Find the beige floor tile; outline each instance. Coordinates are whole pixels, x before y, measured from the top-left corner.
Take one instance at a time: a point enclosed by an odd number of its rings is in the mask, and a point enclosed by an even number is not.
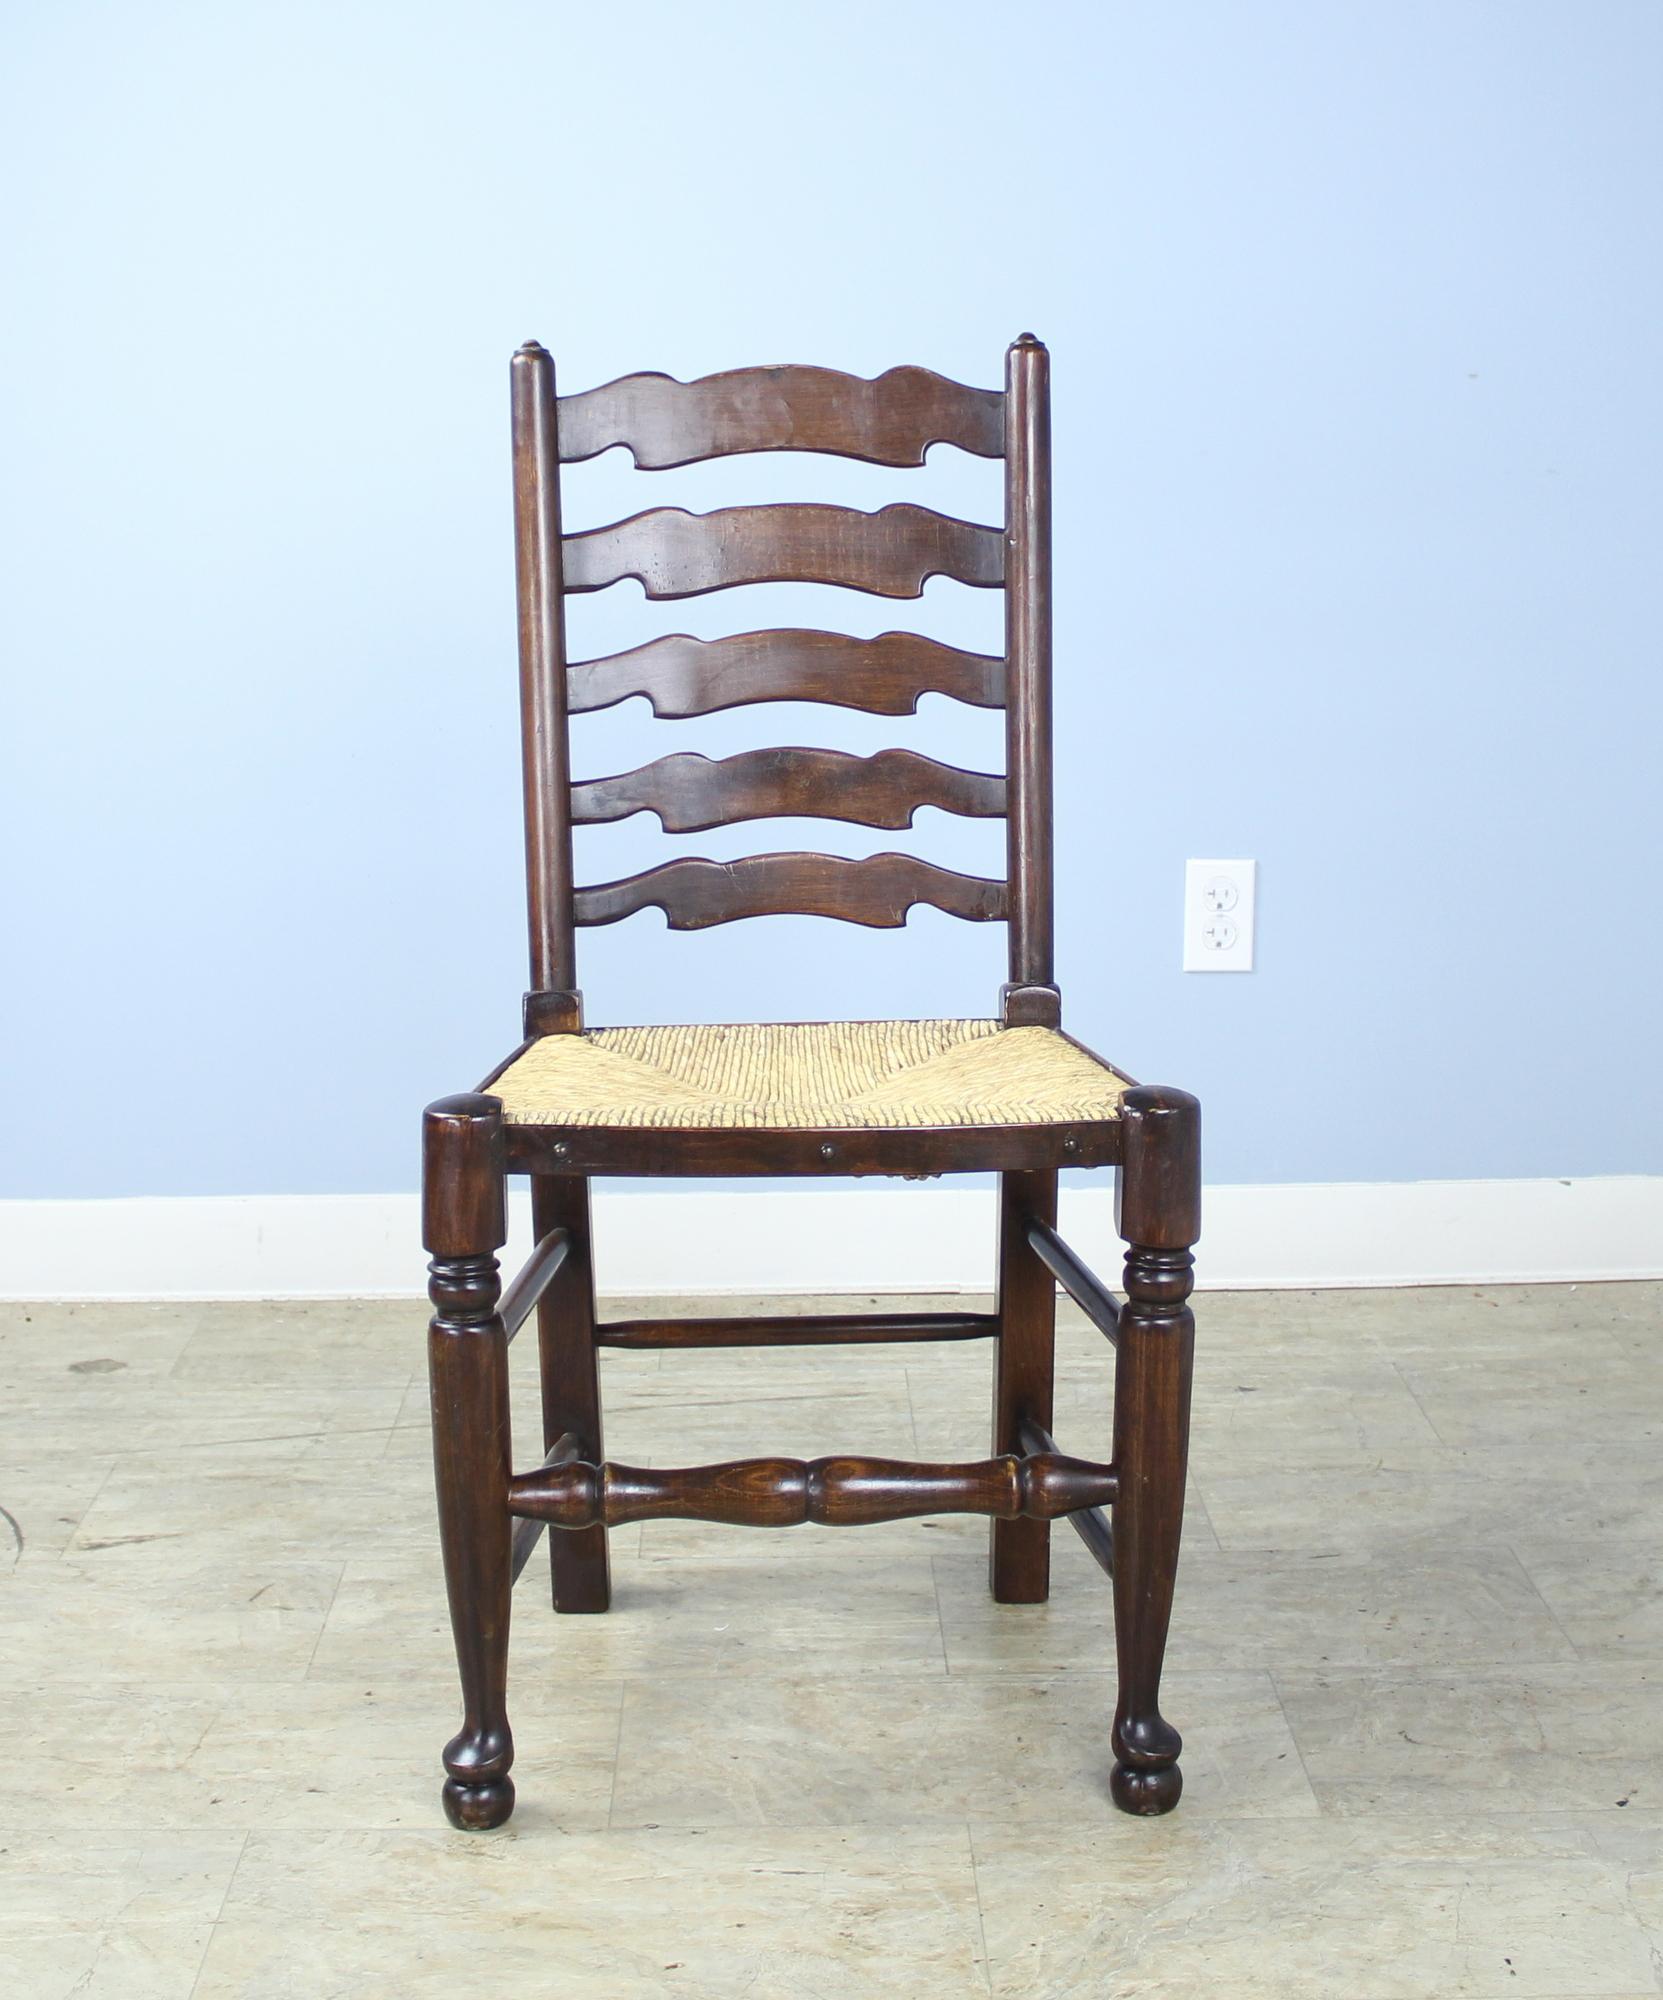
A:
[[[521,1806],[504,1834],[469,1840],[442,1827],[439,1753],[459,1707],[434,1525],[421,1302],[0,1308],[0,1499],[25,1529],[19,1562],[0,1519],[0,1698],[14,1722],[0,1849],[26,1893],[0,1897],[0,1957],[30,1995],[168,1996],[211,1995],[410,1995],[545,1990],[558,1967],[564,1995],[981,1994],[987,1989],[966,1829],[972,1825],[997,1992],[1054,1996],[1630,1996],[1655,1992],[1663,1953],[1663,1629],[1655,1555],[1663,1525],[1663,1285],[1201,1296],[1193,1485],[1163,1705],[1186,1737],[1184,1806],[1164,1822],[1125,1821],[1103,1799],[1113,1687],[1111,1595],[1060,1524],[1050,1605],[999,1608],[986,1596],[986,1522],[966,1517],[766,1535],[684,1522],[636,1525],[613,1536],[617,1610],[603,1619],[554,1616],[543,1551],[517,1593],[509,1680]],[[924,1458],[986,1455],[991,1348],[987,1346],[605,1354],[611,1452],[645,1464],[850,1450]],[[1067,1305],[1059,1312],[1057,1434],[1065,1451],[1108,1456],[1113,1366],[1106,1344]],[[512,1349],[518,1464],[541,1455],[534,1333]],[[617,1302],[614,1315],[786,1310],[770,1301]],[[793,1301],[804,1310],[986,1308],[985,1299]]]
[[[43,1828],[103,1837],[147,1831],[197,1834],[223,1828],[351,1830],[436,1826],[444,1744],[459,1724],[459,1700],[452,1679],[434,1674],[407,1685],[396,1661],[386,1661],[376,1680],[343,1685],[315,1682],[251,1683],[231,1689],[133,1683],[74,1693],[48,1682],[7,1694],[29,1723],[13,1755],[12,1783],[0,1797],[0,1827],[26,1846]],[[565,1825],[604,1827],[610,1806],[622,1689],[617,1682],[561,1683],[548,1675],[524,1675],[512,1690],[512,1714],[520,1749],[516,1770],[525,1789]]]
[[[1573,1350],[1555,1356],[1517,1355],[1506,1366],[1489,1359],[1405,1359],[1400,1371],[1441,1442],[1456,1447],[1512,1446],[1523,1449],[1557,1449],[1562,1438],[1612,1448],[1647,1446],[1663,1449],[1663,1384],[1653,1379],[1656,1370],[1636,1366],[1634,1354],[1603,1345],[1595,1334]]]
[[[557,1672],[563,1675],[720,1674],[761,1675],[812,1665],[836,1672],[940,1675],[945,1669],[933,1581],[927,1565],[913,1561],[889,1569],[834,1554],[809,1567],[769,1535],[756,1553],[668,1562],[616,1562],[612,1611],[601,1617],[558,1617],[540,1588],[515,1616],[510,1672]],[[449,1627],[436,1572],[421,1590],[411,1589],[410,1570],[383,1563],[350,1562],[309,1670],[312,1679],[372,1678],[389,1658],[448,1674]]]
[[[1551,1454],[1511,1447],[1456,1449],[1438,1443],[1323,1465],[1286,1450],[1221,1452],[1205,1446],[1192,1454],[1192,1479],[1223,1549],[1313,1555],[1335,1551],[1386,1554],[1464,1543],[1504,1542],[1521,1551],[1542,1536],[1599,1548],[1614,1540],[1663,1543],[1663,1453],[1647,1446],[1607,1448],[1565,1439]]]
[[[112,1374],[132,1381],[165,1379],[197,1330],[203,1308],[190,1304],[0,1302],[0,1388],[9,1394],[24,1382],[52,1382],[66,1400],[73,1400],[79,1388]]]
[[[1207,1994],[1241,2000],[1560,2000],[1568,1994],[1616,1996],[1646,1991],[1653,1978],[1652,1946],[1624,1868],[1574,1825],[1535,1826],[1519,1820],[1250,1822],[1182,1815],[1141,1827],[1125,1821],[1094,1835],[1022,1827],[972,1834],[995,2000],[1081,2000],[1107,1993],[1163,2000]]]
[[[36,1830],[10,1832],[0,1839],[0,1951],[10,1935],[27,1926],[97,1932],[118,1925],[207,1925],[217,1917],[246,1837],[241,1832],[201,1835],[164,1844],[137,1839]]]
[[[1184,1670],[1342,1666],[1409,1667],[1572,1659],[1572,1646],[1510,1551],[1503,1548],[1452,1551],[1421,1561],[1222,1555],[1200,1546],[1181,1558],[1168,1661]],[[1009,1607],[990,1603],[981,1573],[966,1559],[949,1554],[935,1560],[950,1671],[1047,1673],[1099,1665],[1113,1653],[1110,1591],[1071,1536],[1056,1548],[1052,1600],[1043,1606]],[[1071,1569],[1097,1587],[1076,1586]]]
[[[197,1556],[175,1561],[172,1543],[140,1540],[15,1570],[4,1587],[4,1633],[0,1640],[0,1688],[52,1676],[67,1689],[114,1681],[137,1684],[184,1681],[214,1684],[302,1677],[318,1643],[341,1573],[341,1562],[271,1560],[222,1546],[212,1562]]]
[[[1295,1456],[1305,1466],[1348,1466],[1384,1455],[1437,1445],[1439,1438],[1397,1371],[1387,1363],[1330,1365],[1319,1370],[1292,1360],[1231,1366],[1221,1357],[1197,1367],[1191,1433],[1192,1458],[1199,1465],[1232,1462],[1239,1454]]]
[[[1655,1539],[1636,1541],[1597,1538],[1579,1543],[1525,1533],[1518,1538],[1519,1559],[1585,1659],[1641,1658],[1663,1663],[1663,1545]]]
[[[101,1376],[67,1394],[53,1382],[25,1384],[7,1400],[6,1427],[12,1433],[22,1428],[36,1445],[64,1453],[88,1449],[121,1453],[163,1453],[317,1435],[344,1438],[346,1453],[382,1450],[404,1400],[405,1380],[374,1387],[332,1388],[322,1367],[310,1387],[266,1386],[253,1377],[245,1385],[215,1384],[194,1388],[167,1378],[128,1383],[120,1376]],[[381,1444],[367,1447],[358,1441],[374,1434]]]
[[[310,1390],[324,1373],[331,1384],[341,1387],[402,1386],[424,1363],[428,1309],[422,1300],[245,1301],[198,1307],[195,1329],[170,1370],[170,1380],[192,1392],[217,1386],[245,1387],[254,1379],[266,1386]]]
[[[110,1458],[45,1450],[18,1430],[0,1429],[0,1570],[0,1575],[22,1564],[57,1558],[67,1546],[116,1462]]]
[[[908,1370],[908,1390],[922,1446],[959,1456],[983,1455],[989,1450],[992,1400],[990,1367],[983,1365],[934,1376],[915,1367]],[[1113,1362],[1106,1349],[1101,1359],[1094,1354],[1078,1364],[1058,1357],[1054,1427],[1060,1443],[1079,1454],[1107,1453],[1111,1433]]]
[[[16,1679],[0,1689],[8,1716],[20,1718],[12,1755],[11,1781],[0,1793],[0,1849],[28,1855],[48,1833],[118,1845],[120,1836],[154,1830],[190,1831],[182,1851],[195,1852],[201,1836],[223,1833],[239,1841],[251,1820],[216,1813],[213,1778],[190,1769],[202,1741],[226,1706],[225,1692],[214,1687],[120,1683],[112,1677],[103,1688],[72,1687],[50,1671],[35,1679]]]
[[[916,1371],[909,1371],[909,1391],[918,1451],[933,1459],[962,1459],[986,1456],[991,1448],[991,1380],[978,1369],[975,1378],[922,1384]],[[1110,1455],[1111,1377],[1106,1371],[1094,1397],[1083,1396],[1060,1381],[1053,1427],[1060,1446],[1081,1456]]]
[[[1114,1811],[1107,1793],[1114,1686],[1112,1675],[1080,1673],[1059,1681],[957,1676],[939,1682],[870,1676],[833,1679],[773,1678],[758,1686],[706,1679],[632,1683],[625,1695],[613,1825],[781,1825],[853,1823],[882,1799],[885,1823],[962,1822],[1088,1825]],[[1315,1815],[1315,1802],[1268,1675],[1172,1676],[1167,1705],[1186,1714],[1185,1801],[1192,1810],[1272,1817]]]
[[[161,1842],[48,1832],[37,1824],[0,1834],[0,1963],[10,1991],[37,2000],[70,2000],[70,1996],[98,1996],[100,2000],[187,2000],[246,1837],[240,1832]]]
[[[26,1925],[9,1932],[0,1931],[0,1967],[8,1978],[8,1989],[34,2000],[191,2000],[212,1930],[210,1922],[134,1924],[123,1918],[102,1929]]]
[[[10,1332],[0,1333],[0,1444],[20,1429],[32,1443],[65,1452],[96,1447],[113,1454],[195,1448],[305,1433],[384,1433],[394,1423],[413,1371],[422,1360],[421,1329],[400,1353],[372,1352],[340,1331],[371,1309],[338,1302],[322,1308],[262,1304],[164,1308],[123,1306],[11,1308]],[[19,1325],[22,1311],[38,1316]]]
[[[1305,1343],[1315,1334],[1313,1305],[1325,1295],[1311,1292],[1251,1290],[1236,1291],[1212,1289],[1206,1285],[1204,1273],[1197,1273],[1202,1280],[1190,1303],[1199,1321],[1202,1316],[1223,1335],[1228,1334],[1231,1344],[1264,1348],[1281,1337]],[[1099,1263],[1099,1274],[1117,1294],[1123,1289],[1118,1258]],[[1060,1315],[1073,1319],[1079,1310],[1064,1298],[1059,1305]]]
[[[317,1560],[373,1555],[388,1546],[431,1545],[438,1534],[428,1464],[390,1465],[384,1458],[320,1455],[303,1439],[207,1448],[178,1454],[132,1454],[116,1461],[67,1545],[77,1555],[153,1542],[167,1543],[170,1563],[223,1563],[228,1546],[243,1558],[283,1559],[300,1553]]]
[[[809,1457],[850,1452],[882,1456],[915,1456],[918,1449],[904,1381],[892,1393],[827,1391],[819,1394],[761,1395],[741,1399],[714,1392],[704,1397],[656,1397],[648,1401],[621,1399],[605,1413],[607,1454],[621,1461],[639,1463],[643,1453],[656,1462],[693,1465],[749,1456]]]
[[[567,1833],[527,1806],[503,1835],[472,1841],[442,1834],[251,1838],[207,1956],[195,2000],[451,2000],[456,1993],[559,1994],[562,2000],[800,1999],[807,1995],[859,1995],[864,2000],[968,2000],[985,1995],[979,1914],[967,1835],[961,1827],[897,1834],[871,1828]]]
[[[1608,1351],[1634,1352],[1653,1341],[1663,1317],[1663,1284],[1649,1282],[1467,1287],[1456,1286],[1327,1291],[1302,1295],[1264,1294],[1258,1296],[1303,1299],[1311,1330],[1319,1339],[1335,1333],[1372,1341],[1393,1358],[1424,1356],[1440,1362],[1454,1356],[1515,1361],[1522,1355],[1575,1354],[1595,1345]]]
[[[923,1563],[945,1550],[985,1556],[989,1523],[982,1517],[941,1515],[868,1525],[857,1530],[806,1524],[782,1531],[767,1531],[776,1560],[812,1571],[829,1556],[840,1563],[901,1567]],[[641,1523],[636,1547],[645,1561],[668,1564],[706,1557],[746,1560],[755,1554],[756,1530],[703,1522],[659,1520]]]
[[[1275,1681],[1314,1790],[1325,1811],[1344,1815],[1426,1813],[1447,1823],[1472,1813],[1587,1814],[1594,1810],[1663,1809],[1663,1666],[1580,1663],[1444,1676],[1309,1676],[1279,1671]]]

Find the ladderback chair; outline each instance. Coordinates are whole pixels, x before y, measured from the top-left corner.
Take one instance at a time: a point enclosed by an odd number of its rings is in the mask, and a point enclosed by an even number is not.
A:
[[[772,1527],[811,1521],[840,1527],[950,1511],[991,1516],[991,1595],[1009,1605],[1047,1598],[1050,1521],[1068,1519],[1112,1581],[1119,1685],[1109,1790],[1124,1811],[1160,1814],[1178,1802],[1180,1739],[1157,1705],[1183,1511],[1193,1326],[1187,1303],[1199,1216],[1198,1107],[1185,1092],[1137,1085],[1064,1034],[1053,965],[1049,359],[1026,334],[1007,350],[1004,391],[969,388],[914,367],[867,380],[812,367],[754,367],[686,383],[646,373],[559,398],[550,354],[530,342],[511,361],[524,794],[531,967],[520,1046],[472,1093],[439,1100],[424,1118],[424,1240],[431,1257],[430,1361],[439,1516],[465,1719],[444,1753],[446,1815],[460,1828],[499,1826],[514,1806],[505,1676],[512,1586],[548,1526],[556,1611],[600,1613],[609,1607],[608,1527],[660,1516]],[[998,1173],[998,1294],[994,1312],[598,1321],[591,1259],[589,1184],[594,1175],[931,1175],[972,1170]],[[603,1455],[598,1349],[977,1339],[993,1344],[993,1420],[988,1458],[946,1465],[864,1458],[760,1459],[668,1471],[608,1462]],[[635,1027],[585,1025],[573,933],[656,905],[675,931],[784,912],[898,927],[916,903],[1009,928],[1009,979],[985,1018]],[[741,453],[804,450],[914,467],[938,441],[1004,463],[1005,522],[979,526],[904,503],[871,514],[820,504],[650,510],[590,532],[562,534],[560,466],[624,445],[642,470]],[[914,599],[933,575],[1005,592],[1005,655],[987,658],[900,631],[865,640],[823,631],[769,630],[707,640],[668,635],[600,660],[567,661],[563,599],[635,577],[654,600],[773,580],[834,585]],[[756,750],[716,760],[680,752],[623,776],[572,781],[567,717],[645,695],[657,716],[690,716],[755,702],[816,701],[902,716],[930,691],[1005,712],[1005,775],[962,772],[908,751]],[[777,816],[904,828],[920,805],[1007,820],[1005,878],[970,878],[907,855],[763,854],[732,862],[688,857],[594,887],[574,883],[571,829],[649,811],[676,833]],[[1116,1348],[1112,1455],[1107,1462],[1064,1455],[1051,1435],[1055,1290],[1058,1282]],[[1113,1165],[1125,1255],[1125,1301],[1108,1292],[1055,1231],[1058,1169]],[[507,1346],[536,1310],[546,1460],[516,1473],[510,1459]],[[499,1280],[507,1173],[530,1176],[535,1248],[506,1290]]]

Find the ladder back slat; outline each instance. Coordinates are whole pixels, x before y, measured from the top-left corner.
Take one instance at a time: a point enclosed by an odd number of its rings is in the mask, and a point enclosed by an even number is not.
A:
[[[914,905],[924,903],[970,921],[999,921],[1006,915],[1006,883],[958,874],[906,854],[886,853],[855,860],[811,852],[754,855],[730,863],[689,856],[621,880],[577,889],[574,898],[575,922],[586,927],[616,922],[650,906],[662,909],[671,930],[693,930],[751,917],[780,914],[818,915],[876,928],[899,928]]]
[[[573,663],[568,669],[568,704],[571,714],[595,712],[634,696],[645,696],[657,718],[685,718],[767,701],[809,701],[888,715],[915,714],[922,694],[934,692],[983,708],[999,708],[1003,703],[1004,663],[1000,657],[968,653],[913,632],[891,631],[868,640],[828,631],[775,629],[706,640],[683,634],[667,635],[605,658]]]
[[[566,463],[588,459],[614,446],[625,446],[640,469],[665,469],[725,455],[790,450],[833,454],[891,466],[920,466],[931,443],[948,443],[985,458],[999,458],[1005,449],[1002,392],[972,388],[920,367],[897,367],[871,380],[816,366],[742,368],[684,383],[664,373],[637,373],[561,399],[559,407],[560,455]]]
[[[1004,536],[999,528],[970,523],[909,504],[895,504],[872,514],[825,504],[794,503],[727,508],[703,515],[673,508],[652,509],[611,525],[564,537],[563,578],[567,592],[594,592],[631,577],[640,582],[649,600],[679,599],[738,585],[783,581],[840,585],[887,597],[919,597],[928,578],[939,574],[973,587],[999,588],[1004,578]]]
[[[695,752],[678,752],[626,774],[573,783],[573,823],[587,825],[621,820],[641,811],[656,813],[665,832],[692,832],[754,819],[778,817],[826,818],[893,830],[912,826],[916,810],[926,805],[969,817],[999,817],[1005,809],[1004,777],[960,769],[907,750],[887,750],[868,757],[816,748],[765,748],[715,760]]]

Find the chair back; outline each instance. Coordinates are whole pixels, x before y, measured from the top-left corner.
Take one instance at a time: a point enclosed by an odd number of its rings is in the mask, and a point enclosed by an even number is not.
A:
[[[580,1027],[574,932],[657,906],[675,931],[768,914],[811,914],[872,926],[900,926],[919,902],[964,919],[1008,923],[1009,975],[1000,1010],[1010,1023],[1054,1025],[1052,878],[1049,359],[1043,344],[1024,334],[1007,351],[1004,390],[974,389],[911,366],[869,380],[808,366],[752,367],[683,383],[661,374],[635,374],[571,396],[557,395],[553,358],[536,342],[520,348],[511,365],[523,762],[532,989],[526,1000],[527,1034]],[[623,445],[642,471],[744,453],[811,450],[896,467],[921,466],[937,441],[1004,463],[1005,522],[982,526],[906,503],[869,513],[823,504],[740,505],[702,514],[660,506],[582,533],[561,532],[560,467]],[[757,749],[717,760],[682,751],[620,776],[572,782],[568,718],[644,695],[658,717],[686,717],[768,701],[824,702],[884,715],[911,714],[928,691],[1006,714],[1006,774],[966,772],[903,748],[863,757],[824,748]],[[564,599],[635,578],[651,600],[681,599],[735,586],[777,581],[847,586],[888,598],[917,598],[934,575],[1005,593],[1004,658],[967,652],[909,631],[862,638],[823,630],[761,630],[711,640],[671,634],[600,659],[567,660]],[[921,806],[1007,821],[1005,876],[965,876],[908,854],[765,853],[730,862],[684,857],[612,882],[574,882],[571,829],[651,811],[669,833],[772,817],[811,817],[900,829]]]

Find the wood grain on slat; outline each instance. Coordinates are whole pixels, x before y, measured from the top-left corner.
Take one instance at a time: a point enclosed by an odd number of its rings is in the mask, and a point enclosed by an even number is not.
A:
[[[628,577],[640,581],[649,600],[678,599],[742,584],[783,581],[840,585],[890,597],[919,597],[928,578],[938,574],[975,587],[997,588],[1003,581],[1003,533],[997,528],[970,523],[909,504],[897,504],[869,514],[828,504],[786,504],[732,507],[701,515],[674,508],[653,509],[607,526],[564,538],[564,582],[569,593],[600,590]]]
[[[999,458],[1005,449],[1001,392],[972,388],[920,367],[897,367],[872,380],[817,367],[777,366],[734,370],[684,383],[664,373],[637,373],[559,400],[560,457],[569,462],[588,459],[617,444],[629,448],[637,468],[661,469],[737,453],[791,450],[828,453],[894,466],[921,466],[931,443],[945,442],[982,457]]]
[[[780,747],[752,750],[717,761],[695,752],[679,752],[625,774],[574,783],[571,791],[574,824],[613,822],[643,811],[656,813],[665,832],[692,832],[750,820],[775,817],[825,818],[889,829],[910,827],[917,809],[925,805],[970,817],[997,817],[1004,811],[1005,781],[1001,775],[965,771],[906,750],[892,749],[865,758],[836,750]]]
[[[817,915],[873,927],[899,927],[915,904],[924,903],[971,921],[1001,921],[1007,912],[1005,882],[961,875],[906,854],[886,853],[855,860],[810,852],[754,855],[728,863],[690,856],[619,881],[577,889],[574,920],[580,925],[607,925],[654,905],[664,911],[671,930],[692,930],[749,917],[777,914]]]
[[[964,652],[914,632],[891,631],[866,640],[835,632],[784,629],[757,631],[706,640],[683,634],[667,635],[620,653],[568,667],[569,713],[597,712],[633,696],[645,696],[657,718],[684,718],[766,701],[809,701],[889,715],[915,714],[922,694],[933,692],[988,709],[1002,705],[1005,666],[999,657]]]

